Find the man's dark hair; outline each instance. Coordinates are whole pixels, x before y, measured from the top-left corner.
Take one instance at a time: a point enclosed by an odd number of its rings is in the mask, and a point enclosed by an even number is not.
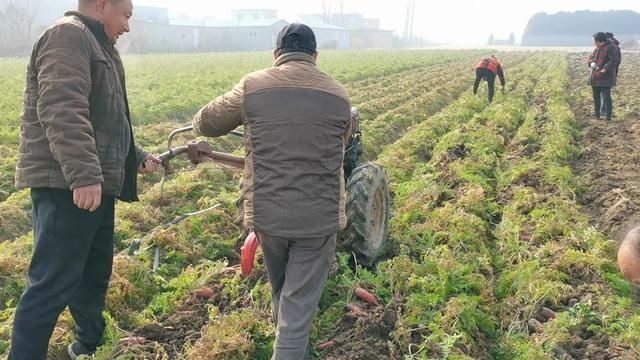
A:
[[[306,25],[302,24],[294,23],[283,28],[278,35],[277,42],[277,50],[282,54],[293,52],[303,52],[312,55],[316,53],[317,44],[315,35],[312,29]]]
[[[606,34],[603,32],[598,32],[593,35],[594,40],[598,42],[606,42],[608,38]]]

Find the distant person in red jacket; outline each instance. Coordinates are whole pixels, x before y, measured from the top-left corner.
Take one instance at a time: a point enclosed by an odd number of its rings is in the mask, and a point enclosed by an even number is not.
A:
[[[620,63],[620,58],[619,49],[613,42],[609,41],[605,33],[600,32],[593,35],[594,43],[596,47],[588,60],[588,64],[591,70],[591,73],[588,84],[592,86],[595,112],[594,116],[600,120],[601,112],[603,109],[606,114],[607,120],[611,120],[613,104],[611,94],[611,88],[616,85],[617,75],[617,70]]]
[[[481,61],[475,66],[476,74],[476,79],[473,90],[474,94],[477,94],[479,85],[482,80],[487,80],[489,93],[488,98],[489,102],[492,103],[495,92],[495,82],[497,75],[500,79],[503,91],[504,90],[505,80],[504,72],[502,66],[498,60],[493,54],[488,58],[486,58]]]

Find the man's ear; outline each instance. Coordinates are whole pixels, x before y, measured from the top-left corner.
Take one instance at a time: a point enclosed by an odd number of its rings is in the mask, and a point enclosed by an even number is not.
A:
[[[274,61],[275,59],[276,61],[279,56],[280,58],[280,51],[279,49],[274,49],[273,52]]]
[[[105,9],[109,0],[97,0],[95,3],[96,8],[100,13],[104,12]]]
[[[316,50],[316,52],[314,52],[313,56],[314,60],[317,60],[319,54]]]

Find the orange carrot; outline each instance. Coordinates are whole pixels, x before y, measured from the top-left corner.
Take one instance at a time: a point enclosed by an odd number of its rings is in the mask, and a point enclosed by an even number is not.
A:
[[[127,337],[120,340],[121,345],[122,344],[129,345],[144,345],[146,341],[147,340],[143,337]]]
[[[334,346],[335,345],[335,341],[331,340],[326,342],[325,342],[319,345],[318,344],[318,349],[321,350],[326,350]]]
[[[210,288],[200,288],[202,289],[197,289],[194,293],[195,296],[200,299],[209,299],[213,297],[214,295],[214,291]]]
[[[374,305],[378,306],[380,304],[379,303],[376,297],[372,294],[366,290],[361,288],[356,288],[355,291],[355,295],[361,300],[371,304]]]
[[[251,273],[254,267],[255,257],[259,244],[257,237],[255,232],[251,232],[246,239],[241,249],[241,264],[242,272],[243,276],[248,277]]]

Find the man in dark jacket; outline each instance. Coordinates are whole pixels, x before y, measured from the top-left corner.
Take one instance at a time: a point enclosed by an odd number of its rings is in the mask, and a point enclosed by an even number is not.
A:
[[[612,116],[613,104],[611,94],[611,88],[616,85],[617,74],[617,70],[620,63],[619,52],[617,46],[608,40],[606,33],[600,32],[593,35],[595,48],[588,60],[588,65],[592,71],[589,80],[589,85],[592,85],[595,113],[596,118],[600,119],[602,110],[605,110],[607,120],[611,120]]]
[[[495,90],[495,82],[497,75],[500,79],[503,91],[506,83],[504,73],[502,66],[498,60],[493,54],[488,58],[486,58],[481,61],[475,66],[476,76],[473,91],[474,95],[477,94],[479,85],[483,79],[487,81],[488,85],[488,99],[490,103],[493,101]]]
[[[71,357],[93,353],[101,340],[105,325],[102,315],[113,262],[114,200],[137,201],[136,172],[148,173],[156,170],[159,160],[135,147],[130,119],[123,65],[114,45],[119,36],[129,31],[128,21],[132,14],[132,0],[80,0],[78,12],[69,12],[44,32],[35,45],[28,66],[16,177],[18,188],[31,188],[35,245],[28,275],[29,284],[18,305],[15,316],[9,360],[42,360],[46,358],[49,341],[60,313],[68,306],[76,324],[76,340],[68,349]]]
[[[193,121],[195,131],[204,136],[221,136],[241,125],[245,126],[246,163],[243,183],[244,221],[245,228],[255,230],[261,243],[272,289],[272,309],[277,329],[273,360],[300,360],[307,359],[309,338],[313,317],[321,296],[335,252],[338,231],[346,225],[343,163],[345,144],[350,135],[351,117],[348,94],[345,87],[317,68],[316,37],[310,27],[300,24],[291,24],[283,29],[278,36],[274,67],[247,75],[232,91],[208,104],[196,115]]]

